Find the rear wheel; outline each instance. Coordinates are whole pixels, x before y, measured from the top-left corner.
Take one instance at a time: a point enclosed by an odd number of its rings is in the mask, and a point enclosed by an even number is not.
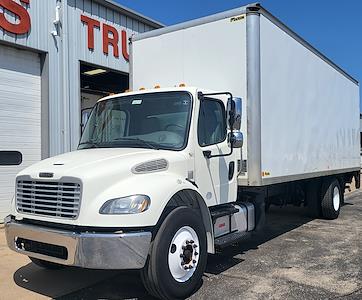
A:
[[[64,268],[64,266],[62,265],[51,262],[46,261],[39,259],[31,257],[28,258],[33,262],[33,263],[42,268],[52,270],[56,270]]]
[[[337,179],[327,180],[323,185],[322,189],[321,202],[321,212],[323,217],[327,219],[334,219],[338,218],[340,210],[341,204],[343,203],[343,199],[344,195],[340,185]]]
[[[184,299],[191,295],[200,285],[201,279],[206,267],[207,256],[206,241],[206,233],[200,216],[197,211],[187,207],[181,207],[172,211],[166,218],[160,228],[152,244],[149,257],[145,266],[141,273],[141,277],[144,284],[149,293],[156,297],[163,299]]]

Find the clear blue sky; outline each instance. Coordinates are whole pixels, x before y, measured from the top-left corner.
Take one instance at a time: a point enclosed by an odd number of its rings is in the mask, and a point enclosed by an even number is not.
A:
[[[317,1],[309,0],[261,0],[260,3],[267,9],[292,29],[347,72],[359,81],[362,81],[362,1],[358,0],[343,1],[333,0],[321,0]],[[212,14],[245,5],[255,1],[233,0],[183,0],[179,1],[171,0],[115,0],[123,5],[154,19],[166,25],[170,25]]]

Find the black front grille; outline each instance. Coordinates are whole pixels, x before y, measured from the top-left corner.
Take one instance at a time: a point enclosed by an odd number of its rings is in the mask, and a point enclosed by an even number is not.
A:
[[[15,242],[18,249],[25,251],[44,255],[57,258],[66,260],[68,257],[68,252],[66,248],[62,246],[55,245],[26,239],[18,237]]]

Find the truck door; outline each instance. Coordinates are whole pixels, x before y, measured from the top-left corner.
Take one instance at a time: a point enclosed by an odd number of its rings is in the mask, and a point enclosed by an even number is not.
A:
[[[211,151],[211,155],[225,155],[230,153],[230,148],[228,144],[227,137],[226,103],[217,98],[204,98],[200,103],[198,120],[197,125],[197,140],[195,150],[195,181],[202,195],[209,205],[213,205],[236,201],[237,193],[237,171],[236,150],[232,155],[207,158],[207,153]]]

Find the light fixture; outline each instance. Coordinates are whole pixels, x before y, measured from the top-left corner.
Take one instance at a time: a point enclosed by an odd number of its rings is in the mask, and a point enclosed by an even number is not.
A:
[[[115,215],[134,214],[141,213],[145,211],[149,208],[151,201],[150,197],[146,195],[136,195],[131,195],[133,196],[123,197],[117,198],[106,201],[102,206],[99,211],[100,214],[107,215]]]
[[[104,73],[108,72],[106,71],[108,70],[102,69],[98,68],[100,69],[95,69],[83,72],[83,74],[91,76],[98,75]]]
[[[60,18],[60,13],[61,7],[59,3],[56,7],[55,14],[55,18],[53,22],[53,23],[55,27],[55,29],[51,31],[51,33],[54,37],[59,36],[59,32]]]

